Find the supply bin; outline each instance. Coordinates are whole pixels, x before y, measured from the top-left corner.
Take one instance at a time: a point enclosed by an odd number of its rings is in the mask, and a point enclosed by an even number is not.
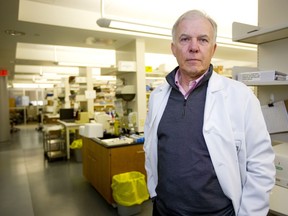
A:
[[[118,174],[113,176],[111,185],[112,189],[112,194],[115,201],[117,203],[118,213],[121,216],[128,216],[136,214],[141,212],[141,205],[144,201],[149,199],[149,196],[145,179],[145,175],[136,171],[126,172],[127,173]]]

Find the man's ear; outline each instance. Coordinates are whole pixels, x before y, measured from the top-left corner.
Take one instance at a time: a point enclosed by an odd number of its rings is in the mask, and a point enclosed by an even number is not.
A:
[[[171,50],[174,56],[175,56],[176,48],[174,43],[172,41],[171,44]]]
[[[215,42],[213,53],[213,56],[217,48],[217,44]]]

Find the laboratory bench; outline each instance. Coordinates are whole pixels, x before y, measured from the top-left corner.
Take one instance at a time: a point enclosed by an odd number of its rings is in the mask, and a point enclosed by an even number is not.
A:
[[[111,185],[112,181],[112,177],[117,174],[133,171],[138,171],[142,173],[146,176],[145,166],[144,164],[145,160],[145,156],[143,148],[143,143],[137,143],[133,142],[125,143],[123,142],[119,143],[107,144],[107,142],[103,142],[99,139],[84,137],[82,137],[82,141],[83,145],[82,149],[82,153],[83,175],[92,185],[103,197],[109,204],[115,204],[113,199]]]

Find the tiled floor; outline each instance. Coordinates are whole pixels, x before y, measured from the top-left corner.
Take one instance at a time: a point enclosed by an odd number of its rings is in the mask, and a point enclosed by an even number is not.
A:
[[[10,142],[0,142],[0,215],[3,216],[67,216],[112,216],[117,215],[117,209],[107,203],[89,183],[85,179],[82,175],[82,164],[73,160],[48,162],[44,157],[42,141],[42,133],[35,130],[38,125],[28,125],[24,126],[17,126],[21,130],[12,134]],[[150,216],[152,209],[150,200],[142,203],[142,210],[139,216]]]
[[[37,125],[28,125],[24,126],[17,126],[21,130],[12,134],[10,142],[0,142],[0,215],[3,216],[67,216],[117,216],[117,209],[107,203],[89,183],[85,179],[82,175],[82,164],[72,159],[69,161],[59,161],[49,162],[45,160],[42,141],[42,132],[36,131]],[[150,201],[146,201],[141,205],[142,209],[138,216],[152,216],[152,206]],[[270,213],[269,216],[274,216]]]

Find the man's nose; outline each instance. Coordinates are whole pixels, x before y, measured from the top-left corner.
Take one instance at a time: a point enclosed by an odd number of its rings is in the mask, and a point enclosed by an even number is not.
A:
[[[189,44],[189,52],[195,53],[199,52],[199,45],[197,39],[192,39]]]

